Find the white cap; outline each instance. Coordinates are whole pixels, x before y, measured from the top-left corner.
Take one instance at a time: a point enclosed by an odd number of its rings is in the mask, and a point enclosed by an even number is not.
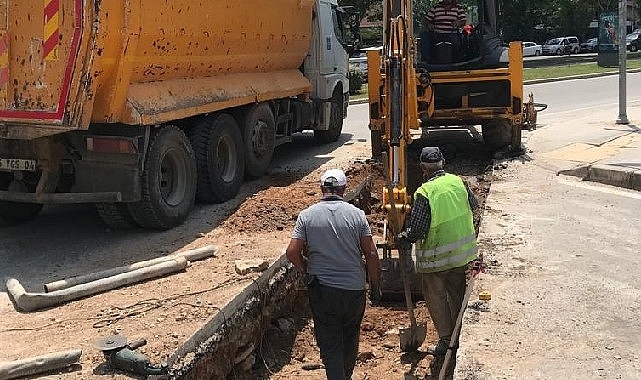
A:
[[[322,175],[320,181],[322,186],[328,186],[337,187],[346,186],[346,177],[343,171],[339,169],[329,169]]]

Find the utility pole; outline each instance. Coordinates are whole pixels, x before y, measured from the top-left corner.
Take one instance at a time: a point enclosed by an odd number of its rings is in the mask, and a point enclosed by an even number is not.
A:
[[[618,41],[619,39],[619,115],[616,121],[616,124],[630,124],[626,114],[626,88],[627,52],[626,40],[627,30],[627,0],[619,0],[619,29],[618,33],[619,35]]]

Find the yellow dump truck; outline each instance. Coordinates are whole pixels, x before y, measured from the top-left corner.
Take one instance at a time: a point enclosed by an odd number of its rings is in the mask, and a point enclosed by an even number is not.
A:
[[[184,221],[196,199],[205,202],[222,202],[235,196],[245,177],[254,178],[266,173],[275,147],[290,140],[293,133],[311,129],[320,142],[336,141],[340,135],[348,101],[348,60],[345,30],[347,16],[336,0],[208,1],[184,0],[167,1],[141,0],[133,2],[122,0],[0,0],[0,218],[6,223],[17,223],[33,218],[47,203],[94,203],[104,221],[115,227],[139,226],[160,229],[170,228]]]

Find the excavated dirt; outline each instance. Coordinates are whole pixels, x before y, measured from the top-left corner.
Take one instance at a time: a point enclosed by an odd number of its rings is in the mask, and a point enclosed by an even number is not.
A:
[[[235,271],[237,261],[261,260],[272,263],[282,255],[299,211],[319,200],[318,169],[294,169],[279,167],[267,177],[253,183],[236,200],[219,207],[199,206],[185,224],[167,232],[122,232],[105,230],[85,208],[76,208],[73,219],[63,213],[51,213],[36,224],[27,227],[32,234],[46,240],[47,246],[61,246],[60,255],[37,262],[25,256],[19,260],[8,254],[4,260],[15,260],[12,269],[30,292],[41,292],[38,283],[109,268],[210,244],[219,248],[216,257],[191,263],[186,271],[162,278],[114,290],[33,313],[19,313],[4,293],[0,301],[0,340],[4,346],[0,353],[0,363],[77,348],[83,351],[80,365],[51,373],[54,378],[141,378],[107,367],[102,353],[92,345],[97,338],[116,333],[124,335],[131,340],[145,337],[148,344],[136,350],[146,355],[153,364],[164,361],[208,320],[258,277],[259,273],[240,274]],[[229,378],[246,379],[324,379],[324,374],[314,339],[303,287],[300,304],[287,315],[275,318],[264,332],[263,338],[257,345],[256,361],[238,366]],[[399,349],[397,329],[409,323],[403,302],[367,308],[361,332],[361,351],[354,379],[381,379],[381,373],[409,373],[422,376],[430,363],[424,349],[434,342],[433,330],[424,306],[420,302],[417,308],[417,320],[428,323],[429,337],[418,355],[402,355]],[[381,240],[384,216],[380,211],[380,197],[384,182],[381,163],[353,158],[350,164],[342,165],[348,177],[348,193],[367,180],[371,185],[366,196],[358,198],[359,207],[365,209],[376,240]],[[448,171],[462,175],[483,204],[490,185],[491,154],[475,146],[471,151],[445,147]],[[362,146],[346,147],[346,155],[363,157]],[[5,236],[9,248],[19,251],[18,243]],[[475,217],[478,226],[480,211]],[[80,230],[82,234],[70,233]]]
[[[408,315],[403,302],[388,302],[378,307],[367,306],[361,329],[361,340],[358,360],[353,379],[380,379],[382,373],[394,374],[389,378],[399,378],[406,375],[422,378],[427,374],[431,357],[426,352],[428,346],[434,344],[437,338],[423,302],[418,302],[416,312],[417,320],[428,324],[428,337],[418,353],[401,353],[397,329],[409,325]],[[228,379],[324,379],[325,374],[313,334],[313,324],[306,298],[306,290],[300,285],[300,307],[292,311],[292,315],[274,320],[264,334],[263,339],[258,346],[258,355],[251,371],[244,372],[237,369]],[[270,188],[269,195],[253,202],[246,202],[225,224],[245,231],[255,229],[289,229],[294,222],[298,211],[317,200],[318,191],[316,182],[310,185],[298,183],[287,188]],[[468,183],[482,206],[475,212],[475,224],[478,228],[485,198],[489,190],[491,177],[489,153],[482,150],[466,153],[466,157],[453,157],[447,168],[451,172],[461,175]],[[380,240],[383,230],[384,215],[380,210],[380,200],[378,196],[384,184],[384,179],[381,165],[374,162],[354,163],[346,172],[350,185],[367,181],[371,183],[372,196],[368,205],[364,207],[376,238]],[[295,206],[282,200],[295,194],[305,194]],[[248,216],[257,213],[265,217],[258,228]],[[409,171],[415,175],[418,168],[414,167]]]

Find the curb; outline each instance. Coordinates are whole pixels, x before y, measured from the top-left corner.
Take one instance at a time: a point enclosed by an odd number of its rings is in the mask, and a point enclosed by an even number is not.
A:
[[[572,169],[562,170],[557,173],[560,175],[567,175],[579,177],[586,181],[596,182],[618,187],[641,191],[641,169],[638,169],[608,164],[593,164],[595,165],[580,166]]]

